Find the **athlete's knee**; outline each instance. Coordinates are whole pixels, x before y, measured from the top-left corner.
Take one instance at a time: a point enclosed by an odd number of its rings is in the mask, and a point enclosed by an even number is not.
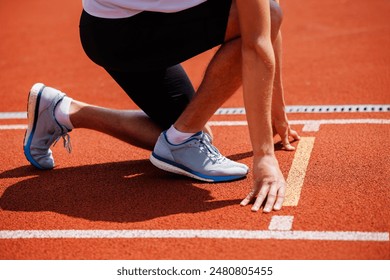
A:
[[[273,40],[276,39],[277,36],[279,32],[283,19],[283,15],[281,7],[279,5],[276,1],[272,0],[270,0],[270,4],[271,22],[271,35]]]

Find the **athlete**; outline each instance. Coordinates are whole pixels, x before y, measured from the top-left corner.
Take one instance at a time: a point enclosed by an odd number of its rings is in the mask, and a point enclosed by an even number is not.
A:
[[[240,204],[244,206],[255,200],[251,210],[258,211],[265,201],[264,213],[282,208],[286,185],[274,153],[273,133],[280,134],[285,150],[293,150],[288,137],[298,140],[300,135],[290,128],[285,111],[280,66],[281,41],[280,30],[282,15],[278,2],[271,0],[121,0],[83,0],[83,9],[80,21],[80,36],[83,47],[89,58],[108,72],[143,112],[132,112],[99,107],[72,99],[59,90],[37,83],[30,90],[28,104],[28,125],[24,142],[24,153],[30,163],[40,169],[50,169],[55,166],[50,146],[62,137],[66,146],[70,152],[69,132],[76,128],[88,128],[108,134],[136,146],[152,150],[150,161],[160,169],[209,182],[229,181],[244,178],[249,170],[246,165],[227,159],[212,145],[212,134],[207,122],[217,109],[242,85],[249,129],[253,150],[253,184],[249,193]],[[220,47],[207,67],[203,80],[196,93],[180,63],[216,46]]]

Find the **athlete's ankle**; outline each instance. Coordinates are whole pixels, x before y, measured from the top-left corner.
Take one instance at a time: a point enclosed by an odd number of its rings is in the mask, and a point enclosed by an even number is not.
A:
[[[65,96],[56,106],[54,114],[57,121],[68,129],[70,130],[74,129],[74,127],[70,119],[70,109],[72,102],[73,99],[69,97]]]
[[[172,125],[167,131],[166,133],[168,141],[173,144],[180,144],[184,142],[192,136],[195,134],[193,133],[182,132],[178,130]]]

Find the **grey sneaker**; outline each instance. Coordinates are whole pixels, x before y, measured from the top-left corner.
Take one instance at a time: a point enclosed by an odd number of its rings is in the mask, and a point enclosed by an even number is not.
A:
[[[29,92],[27,113],[28,115],[28,127],[25,134],[24,141],[24,153],[27,159],[31,164],[40,169],[52,169],[54,166],[54,161],[50,147],[56,143],[61,137],[64,139],[64,147],[70,152],[71,150],[70,139],[68,134],[71,130],[59,124],[54,115],[54,111],[58,103],[64,98],[65,94],[58,90],[48,87],[41,83],[36,83]]]
[[[202,132],[198,132],[182,144],[175,145],[169,142],[164,131],[159,137],[152,153],[150,160],[155,166],[163,170],[197,179],[202,181],[211,182],[219,182],[236,180],[245,177],[249,170],[246,165],[232,161],[221,155],[217,148],[213,146],[209,135]]]

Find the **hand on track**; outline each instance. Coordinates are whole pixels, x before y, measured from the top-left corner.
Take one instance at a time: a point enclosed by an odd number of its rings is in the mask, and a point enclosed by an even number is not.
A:
[[[265,205],[263,211],[268,213],[274,210],[281,210],[284,199],[286,188],[286,183],[283,175],[280,170],[279,165],[274,155],[267,155],[260,157],[255,157],[253,167],[253,188],[241,203],[242,207],[248,205],[251,201],[255,199],[255,201],[251,209],[253,211],[258,211],[265,201]]]
[[[290,142],[290,137],[295,141],[300,140],[300,137],[296,131],[291,128],[287,119],[287,118],[283,120],[278,120],[274,119],[273,122],[273,133],[274,135],[278,134],[280,136],[282,143],[284,149],[288,151],[294,151],[295,147],[292,146]]]

